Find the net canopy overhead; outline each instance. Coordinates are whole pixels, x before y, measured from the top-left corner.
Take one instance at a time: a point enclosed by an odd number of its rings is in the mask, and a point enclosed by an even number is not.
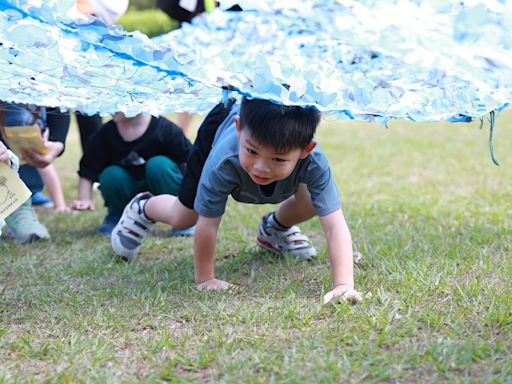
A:
[[[277,2],[257,0],[222,0],[219,8],[170,33],[151,40],[140,33],[127,33],[117,26],[106,26],[99,20],[89,17],[78,20],[67,17],[73,0],[0,0],[0,99],[7,102],[29,103],[77,110],[87,114],[125,112],[129,117],[144,111],[156,115],[177,111],[206,112],[219,100],[223,87],[229,86],[232,92],[288,105],[310,105],[341,118],[383,122],[396,118],[404,118],[416,121],[464,120],[481,117],[492,111],[500,111],[512,98],[512,40],[509,35],[512,18],[512,3],[505,1],[369,1],[285,0]],[[226,11],[234,4],[241,5],[242,12]]]

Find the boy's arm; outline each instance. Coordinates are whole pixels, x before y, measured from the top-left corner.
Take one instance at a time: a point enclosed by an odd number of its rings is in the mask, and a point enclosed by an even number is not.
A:
[[[53,200],[54,204],[53,210],[56,212],[69,212],[70,210],[66,205],[66,204],[59,177],[57,172],[52,163],[46,167],[39,169],[39,171],[45,183],[49,197]]]
[[[93,182],[83,177],[79,177],[78,194],[78,199],[72,202],[71,208],[78,211],[89,210],[93,211],[95,208],[94,204],[92,201],[92,188]]]
[[[216,290],[227,289],[233,285],[221,280],[215,279],[214,274],[214,261],[217,235],[222,216],[214,218],[210,218],[199,215],[196,227],[194,241],[195,282],[198,289]]]
[[[326,236],[333,277],[333,289],[324,296],[324,304],[337,297],[341,296],[353,302],[360,302],[362,298],[360,293],[354,289],[353,268],[353,253],[351,236],[341,208],[333,213],[320,217],[320,221]]]

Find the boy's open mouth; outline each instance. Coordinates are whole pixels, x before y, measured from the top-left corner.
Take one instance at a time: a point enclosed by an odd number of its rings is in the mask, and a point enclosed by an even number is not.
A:
[[[257,183],[260,184],[266,184],[270,182],[271,180],[271,178],[261,177],[254,174],[251,174],[252,179]]]

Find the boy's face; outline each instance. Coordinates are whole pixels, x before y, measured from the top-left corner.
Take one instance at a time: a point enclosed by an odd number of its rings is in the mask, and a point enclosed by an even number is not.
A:
[[[298,161],[307,157],[317,143],[311,142],[306,149],[293,149],[285,153],[277,153],[274,148],[260,144],[253,139],[249,129],[240,130],[239,117],[236,118],[237,135],[240,141],[239,154],[239,158],[241,166],[250,176],[253,181],[260,185],[267,185],[279,180],[285,179],[292,173]]]
[[[144,116],[143,114],[139,114],[133,117],[127,118],[124,112],[117,112],[112,116],[112,120],[118,124],[120,123],[123,124],[128,124],[137,120]]]
[[[112,117],[113,121],[117,123],[125,122],[127,119],[124,113],[125,112],[116,112]]]

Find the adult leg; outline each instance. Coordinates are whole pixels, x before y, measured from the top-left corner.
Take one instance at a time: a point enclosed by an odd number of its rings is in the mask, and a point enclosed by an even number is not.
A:
[[[49,141],[56,141],[65,144],[70,124],[70,112],[61,112],[56,108],[47,108],[47,116],[46,120],[49,131]],[[63,150],[59,156],[65,151]]]
[[[194,115],[186,112],[179,112],[176,119],[176,123],[182,130],[185,135],[188,136],[190,126],[194,117]]]
[[[91,116],[83,115],[79,113],[76,113],[76,116],[79,129],[81,142],[82,152],[84,152],[88,142],[90,138],[95,132],[101,128],[102,124],[102,119],[100,115],[95,115]]]
[[[157,6],[170,17],[177,21],[181,24],[183,22],[191,22],[194,16],[205,11],[204,0],[198,0],[194,11],[191,12],[181,7],[178,0],[157,0]]]

